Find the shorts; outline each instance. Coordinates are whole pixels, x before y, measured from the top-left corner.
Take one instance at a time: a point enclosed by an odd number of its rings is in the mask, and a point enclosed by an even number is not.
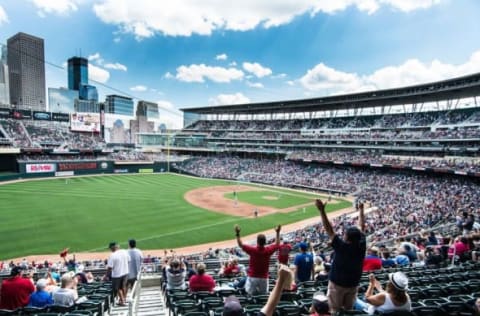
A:
[[[116,278],[112,277],[112,289],[114,294],[118,293],[118,290],[121,289],[125,288],[127,284],[127,279],[128,275],[126,275]]]
[[[344,287],[337,285],[329,280],[327,294],[328,302],[332,312],[338,311],[342,309],[348,310],[352,310],[357,298],[358,287]]]
[[[246,283],[245,285],[245,289],[248,294],[254,296],[252,295],[268,294],[268,286],[269,282],[268,278],[263,278],[247,277]]]

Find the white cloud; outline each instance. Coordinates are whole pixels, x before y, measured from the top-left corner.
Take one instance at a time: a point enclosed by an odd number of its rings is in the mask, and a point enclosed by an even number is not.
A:
[[[181,129],[183,125],[183,116],[170,101],[164,100],[158,100],[157,103],[159,107],[160,122],[164,123],[168,129]]]
[[[164,78],[169,79],[173,79],[174,77],[170,72],[166,72],[164,76]]]
[[[209,35],[218,30],[247,31],[258,27],[271,28],[289,23],[297,16],[307,14],[314,16],[319,13],[333,14],[353,6],[360,11],[372,14],[378,10],[381,6],[385,6],[407,12],[418,9],[425,9],[444,0],[277,0],[273,1],[265,0],[224,1],[212,0],[197,1],[193,0],[161,1],[145,0],[102,0],[93,5],[93,9],[96,15],[105,23],[117,25],[120,31],[133,34],[138,40],[158,34],[173,36]]]
[[[221,54],[220,54],[216,56],[216,60],[227,60],[228,58],[227,54],[223,53]]]
[[[101,56],[100,53],[96,52],[96,53],[89,55],[88,58],[89,61],[92,61],[100,59]]]
[[[238,92],[234,94],[220,94],[213,98],[210,98],[209,101],[210,105],[225,105],[238,104],[242,104],[249,103],[250,99],[241,93]]]
[[[383,3],[389,5],[394,8],[396,8],[404,12],[408,12],[413,11],[419,9],[426,9],[443,1],[444,0],[380,0],[379,3],[381,4]]]
[[[157,103],[160,109],[163,109],[170,110],[175,108],[173,104],[169,101],[164,100],[161,100],[157,101]]]
[[[300,80],[303,86],[309,90],[322,90],[329,91],[332,89],[336,89],[342,91],[358,91],[361,87],[361,81],[356,73],[348,73],[336,70],[321,63],[308,71]]]
[[[146,86],[142,85],[135,85],[137,86],[130,87],[130,90],[136,92],[143,92],[147,91],[148,88]]]
[[[90,64],[89,67],[89,79],[92,80],[97,81],[95,82],[105,83],[109,80],[110,76],[110,73],[106,70],[100,67]]]
[[[0,4],[0,25],[5,24],[3,23],[8,23],[9,21],[8,16],[6,12],[2,6]]]
[[[299,79],[304,88],[311,91],[323,91],[327,94],[353,92],[371,90],[392,88],[422,83],[426,83],[460,76],[480,71],[480,49],[471,55],[469,59],[465,63],[456,65],[443,63],[436,59],[428,63],[424,63],[416,59],[410,59],[399,65],[383,67],[370,74],[362,75],[337,70],[322,63],[307,71],[305,75]]]
[[[75,0],[31,0],[38,10],[37,12],[40,17],[46,17],[47,14],[54,14],[59,15],[66,16],[70,13],[78,10],[79,1]]]
[[[237,63],[234,61],[233,61],[229,63],[229,67],[230,66],[234,67],[237,66]]]
[[[288,84],[290,86],[294,86],[295,84],[295,82],[291,80],[287,81],[286,84]]]
[[[248,81],[246,82],[247,86],[254,88],[264,88],[264,85],[262,83],[258,82],[252,82]]]
[[[127,71],[127,67],[124,65],[117,62],[115,63],[106,63],[104,66],[105,68],[110,69],[123,71]]]
[[[98,65],[102,66],[104,64],[104,60],[99,52],[97,52],[88,56],[89,63],[95,62]]]
[[[96,53],[89,55],[88,58],[90,65],[94,63],[107,69],[117,70],[122,71],[126,71],[128,70],[126,66],[122,64],[117,62],[113,63],[112,62],[106,63],[99,52],[96,52]]]
[[[263,67],[261,64],[257,63],[244,62],[243,65],[243,69],[253,74],[257,77],[259,78],[273,74],[271,69],[267,67]]]
[[[272,76],[273,79],[283,79],[287,77],[287,74],[283,73],[280,73],[280,74]]]
[[[233,80],[241,80],[244,76],[244,72],[235,68],[228,68],[213,66],[208,66],[204,64],[193,64],[188,66],[183,65],[177,68],[176,79],[180,81],[189,82],[197,82],[201,83],[208,79],[215,82],[222,83],[227,83]]]

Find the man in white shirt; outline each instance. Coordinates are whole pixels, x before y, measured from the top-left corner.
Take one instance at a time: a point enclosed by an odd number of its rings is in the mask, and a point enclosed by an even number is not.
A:
[[[128,253],[130,257],[129,270],[128,280],[127,283],[129,287],[133,287],[134,284],[137,279],[139,273],[141,269],[141,265],[143,260],[143,255],[141,251],[137,248],[136,247],[136,242],[134,239],[130,239],[129,242],[129,248]]]
[[[119,248],[119,245],[115,242],[110,242],[109,247],[112,252],[108,260],[107,267],[107,274],[111,275],[113,295],[116,297],[118,295],[119,300],[118,304],[121,306],[125,305],[126,301],[127,287],[127,279],[129,271],[129,265],[130,257],[127,251]]]

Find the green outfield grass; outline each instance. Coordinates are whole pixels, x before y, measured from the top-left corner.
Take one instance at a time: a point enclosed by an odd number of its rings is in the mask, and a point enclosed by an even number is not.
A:
[[[0,235],[2,239],[0,246],[0,260],[32,254],[57,253],[65,247],[70,247],[72,252],[89,251],[104,251],[111,240],[119,241],[124,247],[128,238],[136,238],[141,249],[168,249],[233,238],[233,224],[242,225],[242,234],[248,234],[272,228],[278,224],[286,224],[319,215],[313,206],[307,207],[306,212],[280,213],[254,219],[243,218],[216,213],[192,206],[183,199],[183,195],[188,191],[196,188],[217,185],[229,185],[233,182],[185,177],[171,174],[80,177],[72,178],[67,180],[55,178],[44,180],[0,185]],[[337,204],[332,204],[327,207],[328,211],[350,207],[350,202],[342,201]],[[274,193],[282,191],[282,199],[287,197],[289,191],[278,189],[268,189]],[[299,194],[302,201],[313,196]]]
[[[247,191],[237,192],[237,197],[238,201],[244,202],[255,205],[260,206],[267,206],[279,209],[290,208],[299,205],[306,204],[313,201],[314,197],[299,193],[282,192],[278,191],[266,190],[255,191]],[[233,192],[224,195],[226,198],[234,200],[234,196]]]

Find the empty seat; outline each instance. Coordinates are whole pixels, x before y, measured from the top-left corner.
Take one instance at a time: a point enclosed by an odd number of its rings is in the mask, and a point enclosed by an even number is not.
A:
[[[184,314],[182,315],[184,316],[208,316],[209,314],[205,312],[188,312]]]
[[[442,309],[450,315],[454,316],[459,315],[461,315],[458,313],[467,313],[469,312],[473,314],[473,308],[469,304],[462,302],[449,302],[442,305]]]
[[[252,299],[253,303],[259,305],[263,305],[268,301],[269,295],[259,295],[255,296],[252,296]]]
[[[198,303],[192,299],[188,299],[184,300],[180,300],[173,303],[173,312],[174,316],[191,312],[198,312],[200,308]]]
[[[390,316],[414,316],[413,312],[407,311],[391,311],[393,312],[388,312],[382,313],[379,315]]]
[[[208,312],[206,311],[212,310],[216,308],[221,307],[224,305],[223,299],[219,297],[204,297],[206,298],[202,299],[202,303],[201,303],[203,311]]]
[[[412,307],[412,311],[415,316],[445,316],[444,313],[443,309],[439,306],[421,306],[413,308]]]
[[[258,312],[260,311],[263,306],[264,305],[258,305],[254,304],[252,305],[248,305],[244,308],[245,314],[247,316],[257,316]]]
[[[278,314],[281,316],[297,316],[301,314],[302,309],[300,306],[293,304],[289,304],[291,305],[282,305],[278,307],[277,308]]]
[[[22,315],[35,315],[39,313],[47,312],[47,307],[42,308],[29,306],[26,306],[19,310],[19,313]]]

